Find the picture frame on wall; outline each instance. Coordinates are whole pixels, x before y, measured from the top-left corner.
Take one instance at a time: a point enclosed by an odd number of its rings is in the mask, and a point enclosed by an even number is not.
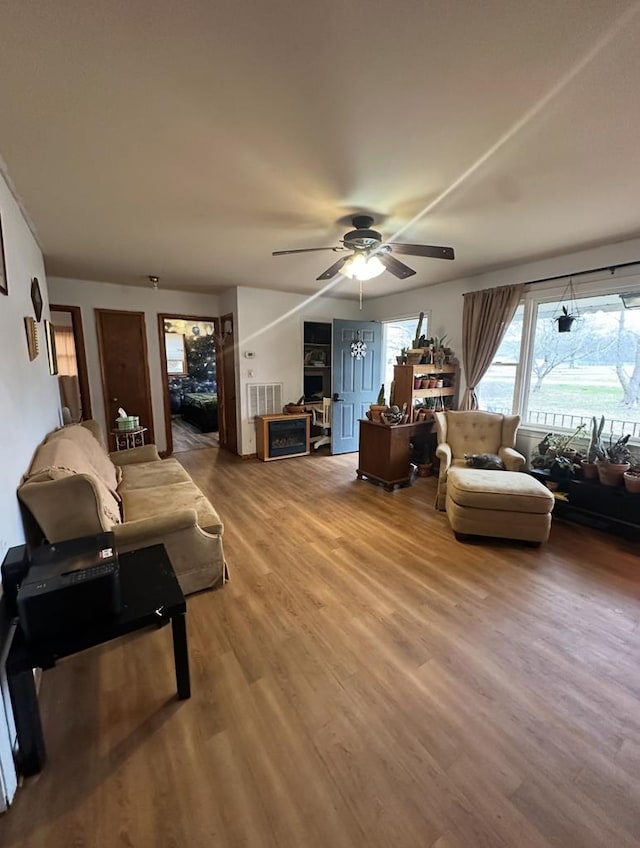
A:
[[[53,326],[49,320],[45,319],[44,324],[47,355],[49,367],[49,371],[51,375],[57,375],[58,373],[57,354],[55,342],[55,332]]]
[[[0,294],[8,295],[8,284],[6,268],[2,222],[0,217]]]

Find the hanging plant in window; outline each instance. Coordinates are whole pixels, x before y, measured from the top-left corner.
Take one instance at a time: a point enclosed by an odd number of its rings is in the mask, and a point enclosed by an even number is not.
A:
[[[560,312],[554,315],[553,319],[557,324],[558,333],[564,333],[571,332],[574,322],[580,318],[580,314],[578,308],[572,279],[570,278],[568,285],[564,291],[560,301],[567,301],[561,308]]]

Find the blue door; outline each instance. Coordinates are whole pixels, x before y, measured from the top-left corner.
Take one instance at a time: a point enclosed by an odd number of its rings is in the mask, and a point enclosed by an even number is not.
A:
[[[376,401],[381,383],[382,347],[382,324],[378,322],[349,321],[333,319],[332,364],[333,397],[332,410],[332,454],[339,454],[358,451],[359,419],[364,418],[370,404]]]

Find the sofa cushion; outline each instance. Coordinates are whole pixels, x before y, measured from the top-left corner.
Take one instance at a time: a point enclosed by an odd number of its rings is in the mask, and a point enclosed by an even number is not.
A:
[[[198,525],[207,532],[218,535],[223,534],[223,525],[222,521],[205,496],[192,481],[155,486],[151,488],[122,490],[123,514],[125,522],[169,514],[179,510],[192,509],[196,511]]]
[[[118,475],[115,467],[103,447],[87,428],[79,424],[74,424],[56,430],[47,437],[46,444],[60,439],[64,439],[73,442],[79,452],[81,452],[110,491],[116,493],[118,482]]]
[[[121,496],[125,491],[128,491],[191,481],[190,477],[178,461],[172,458],[162,460],[137,463],[122,466],[122,479],[118,488],[118,492]]]
[[[511,512],[546,514],[552,511],[554,503],[553,494],[538,481],[526,473],[502,471],[492,471],[455,467],[449,470],[447,486],[447,495],[457,504],[464,507]]]

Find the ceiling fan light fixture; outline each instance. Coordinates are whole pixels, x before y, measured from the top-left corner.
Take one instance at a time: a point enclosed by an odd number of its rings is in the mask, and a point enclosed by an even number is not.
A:
[[[342,269],[342,273],[348,278],[365,281],[375,278],[385,271],[385,267],[376,255],[371,256],[367,256],[358,252],[354,257],[346,262]]]

